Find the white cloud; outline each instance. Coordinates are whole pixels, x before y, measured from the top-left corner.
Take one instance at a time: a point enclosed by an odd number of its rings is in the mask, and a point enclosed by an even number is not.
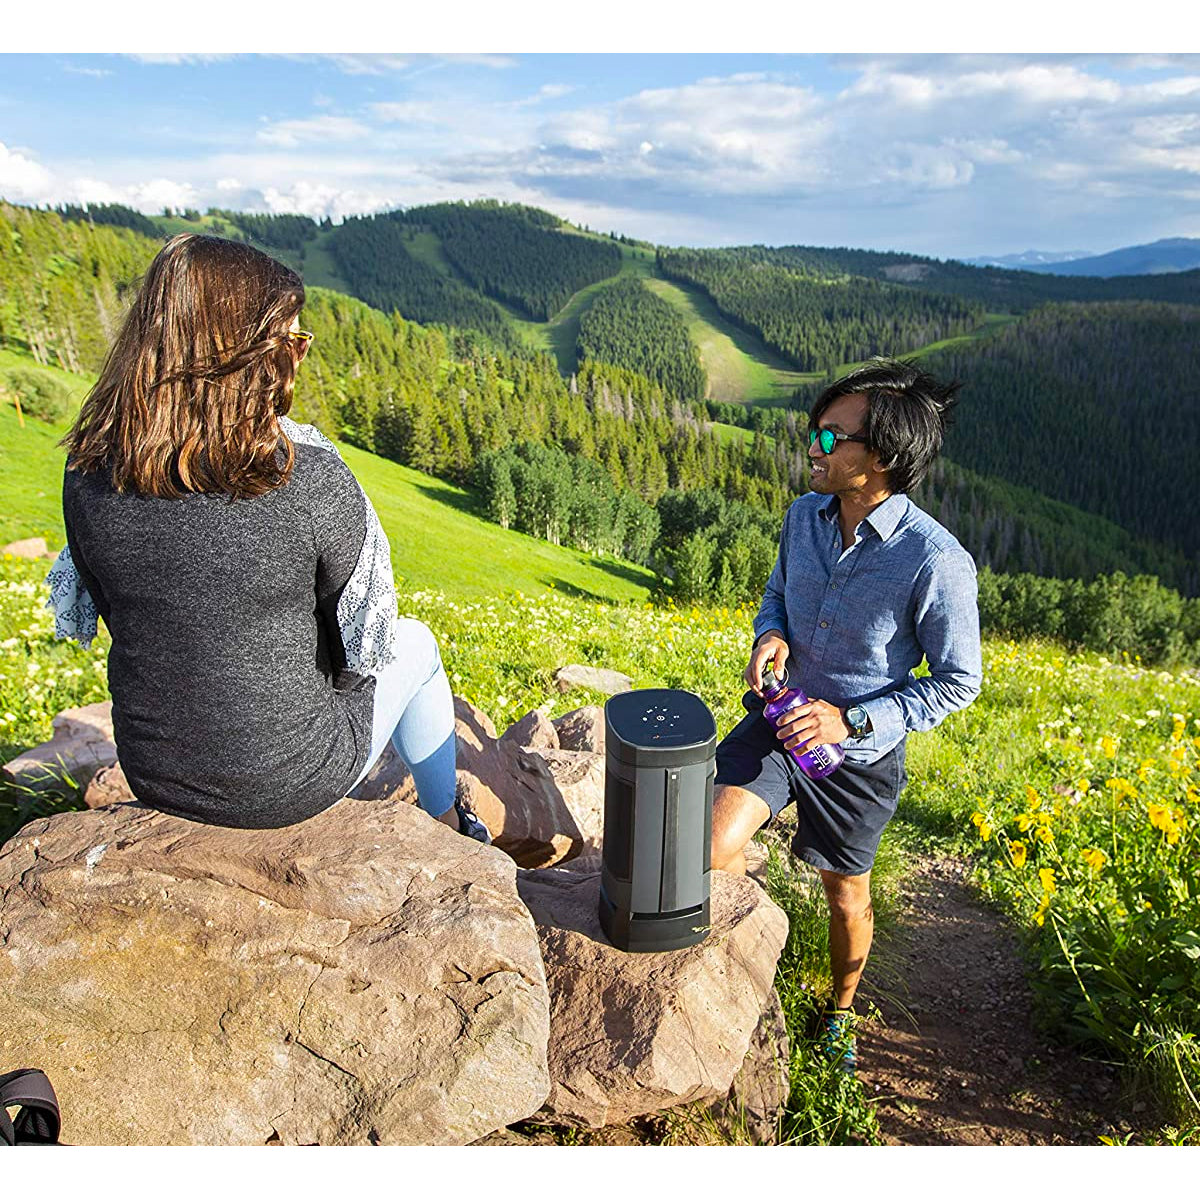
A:
[[[49,171],[34,159],[15,150],[10,150],[0,141],[0,195],[11,201],[39,203],[51,198],[53,177]]]
[[[345,141],[365,136],[369,131],[366,126],[350,118],[329,115],[303,119],[291,119],[273,123],[258,132],[257,137],[260,142],[285,147],[295,147],[307,142]]]
[[[115,75],[113,70],[102,68],[98,68],[82,67],[71,64],[64,64],[63,69],[65,72],[88,77],[97,78],[103,78]]]
[[[445,118],[436,114],[433,104],[422,101],[402,101],[400,102],[380,102],[369,104],[369,109],[379,120],[390,123],[446,123]]]

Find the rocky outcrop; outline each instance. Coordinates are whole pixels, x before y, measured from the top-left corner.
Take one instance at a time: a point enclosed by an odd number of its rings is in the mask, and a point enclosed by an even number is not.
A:
[[[195,824],[135,805],[61,814],[29,823],[0,850],[0,1021],[6,1061],[42,1066],[53,1080],[62,1105],[64,1142],[88,1144],[466,1144],[525,1117],[546,1099],[549,1000],[535,925],[515,889],[516,867],[508,856],[462,837],[401,801],[345,801],[304,822],[281,830],[236,830]]]
[[[788,932],[787,917],[753,881],[721,872],[712,872],[712,931],[700,945],[664,953],[626,954],[607,943],[598,921],[600,859],[590,856],[554,869],[520,872],[517,888],[537,923],[552,1005],[549,1062],[552,1084],[549,1097],[535,1119],[558,1124],[598,1127],[694,1101],[726,1098],[748,1055],[752,1038],[769,1003],[776,964]]]
[[[64,711],[52,720],[53,739],[25,752],[3,766],[2,771],[6,781],[36,791],[69,791],[75,788],[85,788],[99,770],[117,761],[111,715],[111,702],[106,701]]]

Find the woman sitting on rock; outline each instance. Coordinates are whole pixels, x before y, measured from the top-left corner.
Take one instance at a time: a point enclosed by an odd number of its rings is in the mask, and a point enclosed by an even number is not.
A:
[[[64,443],[68,452],[62,501],[68,542],[49,578],[58,633],[91,644],[99,611],[112,635],[108,675],[118,756],[134,795],[150,806],[191,820],[244,828],[272,828],[299,822],[331,806],[355,787],[390,742],[414,775],[422,809],[480,842],[491,840],[483,824],[456,799],[456,742],[450,689],[431,630],[416,620],[398,619],[387,540],[364,493],[332,444],[316,430],[288,420],[296,374],[314,336],[298,327],[306,292],[297,274],[243,243],[185,233],[171,239],[152,263],[101,373]]]

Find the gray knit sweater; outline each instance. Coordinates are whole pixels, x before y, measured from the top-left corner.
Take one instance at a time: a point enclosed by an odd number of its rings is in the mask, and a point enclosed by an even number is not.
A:
[[[294,471],[285,486],[247,500],[195,493],[174,500],[116,492],[104,473],[65,472],[63,506],[70,555],[112,637],[108,675],[118,756],[135,795],[157,809],[206,823],[249,828],[279,827],[305,819],[337,802],[365,765],[370,743],[375,679],[348,671],[337,615],[338,598],[355,568],[367,531],[366,501],[351,472],[334,452],[296,443]]]

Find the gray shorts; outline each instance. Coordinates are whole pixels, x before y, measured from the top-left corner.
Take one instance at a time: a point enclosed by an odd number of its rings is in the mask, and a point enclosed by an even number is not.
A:
[[[817,868],[845,875],[861,875],[872,867],[883,830],[893,814],[906,781],[904,740],[871,765],[846,761],[836,772],[822,780],[810,780],[798,767],[758,708],[748,713],[718,745],[716,753],[716,785],[734,785],[760,797],[771,809],[770,825],[790,803],[797,803],[797,830],[792,843],[793,854]],[[745,704],[760,703],[753,693],[747,693]]]

